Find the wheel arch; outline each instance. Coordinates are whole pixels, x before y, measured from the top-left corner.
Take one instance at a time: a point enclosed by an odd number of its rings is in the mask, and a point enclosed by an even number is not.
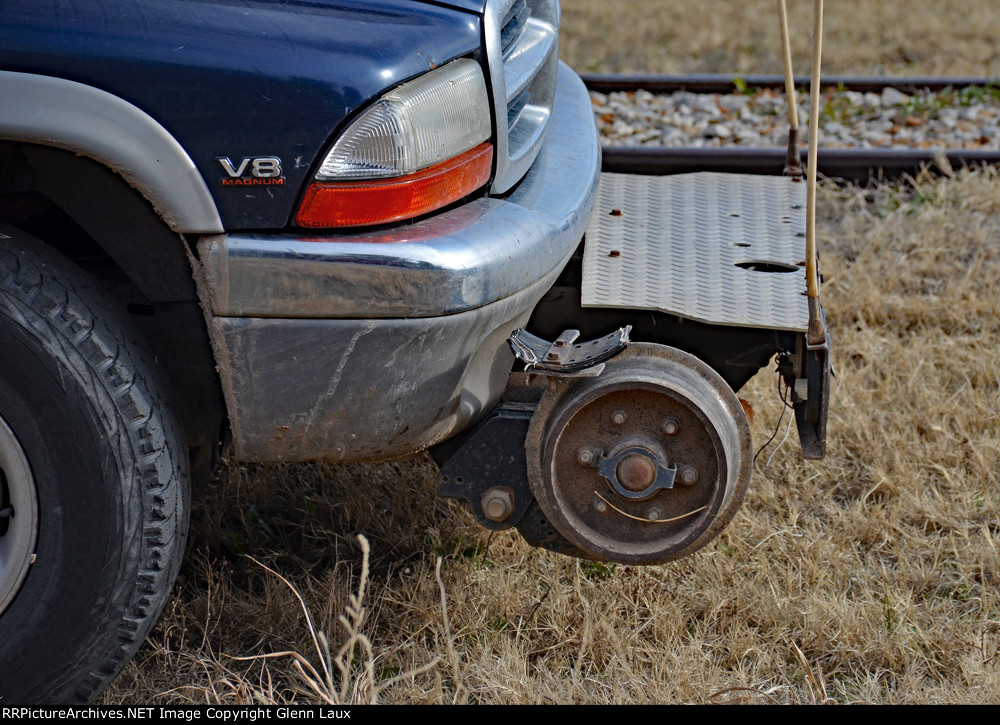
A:
[[[220,233],[224,231],[214,200],[190,156],[171,134],[151,116],[129,102],[97,88],[61,78],[0,70],[0,97],[17,100],[0,105],[0,139],[57,147],[91,158],[119,174],[144,197],[171,230],[182,233]]]
[[[195,477],[202,482],[217,452],[225,410],[214,359],[189,260],[186,240],[166,224],[143,195],[113,170],[95,160],[52,146],[0,140],[0,167],[6,171],[0,179],[0,222],[28,233],[84,269],[132,317],[165,372],[170,398],[177,407],[188,443],[196,457]]]

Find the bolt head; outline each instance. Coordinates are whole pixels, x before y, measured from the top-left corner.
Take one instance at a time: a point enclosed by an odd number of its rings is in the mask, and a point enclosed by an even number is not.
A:
[[[651,521],[658,521],[663,518],[663,513],[660,508],[655,506],[651,506],[645,510],[645,518]]]
[[[612,415],[612,422],[616,425],[622,425],[627,421],[627,416],[624,410],[618,409]]]
[[[582,465],[587,466],[591,465],[594,460],[594,452],[590,448],[584,447],[578,450],[577,457],[578,462]]]
[[[495,487],[485,491],[481,500],[482,509],[486,517],[490,520],[499,523],[507,519],[514,512],[514,501],[513,494],[510,489]]]
[[[699,471],[695,468],[691,466],[685,466],[681,469],[679,478],[682,485],[689,486],[696,484],[700,477]]]
[[[679,433],[681,428],[680,422],[677,418],[670,416],[663,421],[662,428],[665,433],[670,436],[673,436]]]
[[[603,513],[607,511],[608,507],[606,502],[599,498],[595,497],[593,505],[594,509],[599,513]]]

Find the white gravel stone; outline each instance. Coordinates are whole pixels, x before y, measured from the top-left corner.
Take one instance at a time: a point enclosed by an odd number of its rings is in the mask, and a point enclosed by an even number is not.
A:
[[[749,104],[750,99],[746,96],[740,95],[737,96],[729,95],[718,97],[718,104],[724,111],[731,112],[739,111],[744,107]]]
[[[888,87],[881,92],[881,99],[883,106],[894,105],[892,106],[908,103],[910,99],[910,97],[896,89]]]
[[[707,138],[712,138],[727,139],[732,136],[732,132],[726,126],[719,124],[715,124],[707,127],[702,135]]]

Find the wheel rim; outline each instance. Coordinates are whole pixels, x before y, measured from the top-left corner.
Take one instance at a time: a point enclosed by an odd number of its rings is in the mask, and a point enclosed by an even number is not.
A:
[[[6,514],[0,524],[0,615],[5,611],[18,592],[33,562],[38,528],[38,507],[35,483],[28,461],[18,440],[4,419],[0,418],[0,507]]]

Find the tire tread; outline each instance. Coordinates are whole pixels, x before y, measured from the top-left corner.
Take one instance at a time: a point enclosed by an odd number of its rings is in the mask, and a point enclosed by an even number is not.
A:
[[[131,589],[124,607],[108,615],[104,651],[77,653],[82,667],[75,681],[57,692],[32,692],[29,697],[83,703],[92,701],[126,665],[153,626],[168,597],[181,560],[186,537],[187,517],[187,461],[179,426],[156,381],[156,368],[124,312],[69,262],[23,234],[0,230],[0,310],[35,338],[40,348],[65,362],[75,380],[62,382],[63,387],[74,384],[83,389],[94,408],[122,477],[122,497],[126,504],[123,550],[133,542],[138,553],[123,552],[116,582]]]

